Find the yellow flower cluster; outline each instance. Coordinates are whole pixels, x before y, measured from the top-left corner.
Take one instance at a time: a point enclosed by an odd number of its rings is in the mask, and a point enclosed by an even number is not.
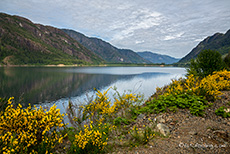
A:
[[[105,134],[105,132],[101,133],[101,132],[98,131],[100,130],[95,130],[91,129],[93,128],[91,124],[90,123],[90,127],[86,125],[84,126],[85,128],[84,130],[79,132],[79,133],[75,135],[75,139],[74,144],[76,145],[83,150],[84,150],[87,145],[92,146],[99,148],[99,150],[103,150],[104,148],[107,144],[107,142],[105,142],[109,139],[107,138],[103,140],[103,134]]]
[[[107,94],[109,90],[109,89],[102,93],[101,93],[98,89],[96,94],[97,96],[98,97],[89,104],[85,106],[80,107],[83,108],[83,114],[87,115],[90,119],[91,117],[94,121],[96,116],[97,119],[96,120],[99,122],[103,122],[107,116],[112,116],[113,113],[115,113],[115,106],[111,105],[111,101],[108,99]]]
[[[81,106],[82,109],[83,107],[83,114],[87,115],[90,119],[95,121],[95,117],[97,122],[104,122],[106,118],[114,116],[115,112],[116,114],[118,110],[122,108],[127,108],[139,99],[139,97],[134,94],[125,94],[119,97],[119,99],[115,98],[115,101],[112,106],[112,104],[108,97],[107,98],[107,94],[110,89],[109,87],[109,89],[105,91],[102,94],[98,89],[96,94],[97,96],[98,97],[89,104],[85,106]]]
[[[137,102],[139,97],[135,94],[129,93],[131,94],[123,94],[125,95],[121,96],[119,100],[118,99],[114,99],[117,101],[114,102],[114,106],[116,106],[116,108],[121,109],[119,108],[125,107],[129,107],[127,106],[134,104],[132,103]]]
[[[41,147],[45,148],[42,150],[48,151],[55,147],[55,143],[61,143],[63,139],[63,136],[57,134],[56,129],[65,126],[62,122],[64,115],[61,115],[59,109],[56,109],[55,105],[51,107],[49,111],[47,111],[41,107],[39,109],[35,106],[33,110],[30,106],[23,110],[20,104],[15,108],[11,104],[14,98],[12,96],[8,101],[8,105],[5,111],[0,113],[0,153],[37,153],[43,149]]]
[[[206,95],[213,96],[215,100],[216,98],[217,100],[218,96],[222,94],[220,91],[223,90],[230,90],[230,73],[229,71],[223,70],[224,71],[214,72],[213,74],[206,77],[201,80],[200,85],[198,90],[198,94],[199,94],[204,91],[208,94]]]
[[[213,72],[213,75],[210,75],[202,79],[199,79],[199,78],[192,75],[188,76],[186,79],[172,80],[172,82],[166,90],[165,95],[174,94],[189,93],[199,95],[203,95],[207,97],[212,97],[213,99],[217,99],[220,94],[221,96],[221,90],[230,90],[230,71],[225,70],[221,70],[223,71]]]
[[[115,118],[119,115],[120,116],[125,115],[122,113],[124,113],[128,114],[130,109],[134,103],[138,102],[140,97],[134,94],[125,94],[121,95],[117,92],[118,96],[114,95],[114,100],[112,103],[108,96],[108,92],[110,88],[109,89],[103,92],[98,91],[97,89],[96,97],[93,101],[86,105],[80,106],[78,117],[74,116],[73,121],[79,122],[78,123],[78,127],[77,128],[78,132],[75,136],[75,139],[73,145],[77,145],[72,148],[73,152],[79,152],[80,148],[80,152],[87,151],[94,149],[102,151],[107,144],[108,137],[110,132],[116,128],[116,127],[113,123]]]

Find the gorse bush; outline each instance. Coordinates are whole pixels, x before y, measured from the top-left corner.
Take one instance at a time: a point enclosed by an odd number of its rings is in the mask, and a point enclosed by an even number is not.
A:
[[[186,93],[194,95],[203,96],[205,96],[207,100],[214,100],[219,98],[217,97],[223,93],[219,92],[222,90],[230,90],[230,72],[226,70],[221,70],[223,71],[213,72],[213,75],[208,75],[208,76],[201,79],[193,75],[188,76],[186,79],[172,80],[172,82],[165,90],[164,95],[175,94],[181,94]]]
[[[62,122],[64,115],[59,114],[60,109],[56,109],[56,106],[52,106],[49,111],[47,111],[41,107],[39,108],[32,109],[30,105],[27,109],[22,109],[22,106],[20,104],[14,109],[12,103],[13,98],[12,96],[8,101],[8,105],[5,110],[5,111],[0,113],[0,153],[41,153],[49,153],[53,152],[55,147],[58,143],[62,143],[63,137],[65,137],[57,133],[57,129],[63,127],[64,125]]]
[[[70,153],[104,153],[106,148],[108,139],[113,140],[115,139],[115,136],[119,136],[125,133],[127,134],[129,132],[121,129],[121,123],[126,125],[135,118],[134,108],[138,107],[139,102],[141,102],[141,98],[137,94],[125,93],[121,95],[115,90],[115,95],[113,95],[113,103],[108,95],[108,91],[112,88],[110,88],[103,92],[96,90],[96,98],[95,98],[84,105],[77,106],[70,102],[68,108],[69,118],[73,119],[71,122],[75,127],[73,134],[69,133],[69,138],[72,138],[71,143],[72,141]],[[119,128],[116,127],[119,126]]]
[[[107,144],[108,137],[108,129],[107,131],[102,129],[103,128],[111,129],[105,124],[100,126],[102,127],[101,129],[97,129],[90,124],[89,126],[87,125],[85,125],[83,131],[78,132],[75,136],[75,138],[72,145],[70,150],[69,153],[80,153],[84,154],[91,153],[96,153],[103,152],[104,149]],[[91,122],[92,124],[92,121]]]
[[[202,78],[192,75],[187,76],[185,79],[181,78],[177,80],[172,80],[172,83],[167,86],[160,88],[156,88],[156,92],[152,100],[146,102],[144,107],[139,110],[142,113],[157,113],[171,111],[175,111],[179,108],[186,108],[190,110],[190,113],[201,117],[204,113],[204,111],[208,106],[207,100],[214,100],[219,99],[219,95],[222,95],[221,90],[230,90],[230,72],[226,70],[221,71],[211,73],[213,74]]]
[[[110,89],[109,87],[109,89],[103,92],[103,93],[98,90],[96,90],[96,98],[87,104],[76,107],[70,101],[69,104],[68,110],[69,116],[73,119],[72,123],[76,126],[80,127],[87,122],[92,121],[96,125],[100,123],[113,122],[115,118],[120,117],[118,116],[123,117],[132,116],[134,113],[131,112],[133,108],[136,108],[141,101],[141,97],[135,94],[125,94],[121,95],[118,93],[117,95],[119,96],[115,97],[114,95],[114,103],[113,101],[112,103],[107,94]],[[78,113],[77,117],[75,111],[76,109]]]

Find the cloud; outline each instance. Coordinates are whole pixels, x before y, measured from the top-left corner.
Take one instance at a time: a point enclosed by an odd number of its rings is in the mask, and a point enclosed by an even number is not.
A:
[[[135,44],[141,44],[145,42],[144,40],[139,41],[141,40],[137,40],[136,39]]]
[[[166,54],[177,57],[181,57],[186,55],[189,52],[202,40],[206,37],[212,35],[217,32],[225,33],[230,27],[230,0],[204,0],[200,1],[190,0],[185,1],[181,0],[174,1],[170,0],[125,0],[114,0],[112,1],[106,0],[25,0],[0,0],[0,11],[6,13],[19,15],[30,19],[34,22],[57,27],[73,29],[82,33],[88,36],[96,36],[109,42],[119,48],[128,48],[137,51],[152,51],[158,53]]]
[[[123,21],[122,23],[118,24],[114,24],[110,26],[111,31],[118,30],[120,31],[114,35],[111,40],[122,40],[128,37],[132,37],[137,29],[138,30],[144,29],[142,30],[148,29],[155,26],[159,25],[163,19],[162,15],[159,12],[151,11],[147,9],[138,9],[140,10],[133,11],[129,17],[128,16],[127,21]]]
[[[170,35],[164,36],[166,37],[162,40],[172,40],[178,38],[180,38],[184,33],[185,32],[181,32],[177,34]]]

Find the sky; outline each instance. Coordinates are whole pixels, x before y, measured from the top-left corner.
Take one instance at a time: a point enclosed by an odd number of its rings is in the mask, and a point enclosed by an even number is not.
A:
[[[148,51],[161,54],[166,54],[178,58],[184,57],[186,55],[201,41],[207,37],[212,35],[218,32],[223,33],[230,29],[230,0],[0,0],[0,12],[9,14],[22,16],[29,19],[33,22],[52,26],[59,28],[68,28],[84,34],[90,37],[96,37],[108,42],[117,47],[120,48],[130,49],[137,52]]]

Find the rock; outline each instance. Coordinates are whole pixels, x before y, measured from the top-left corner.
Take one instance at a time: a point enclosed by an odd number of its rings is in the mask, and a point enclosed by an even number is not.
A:
[[[227,132],[223,130],[217,130],[212,133],[216,136],[215,137],[223,139],[225,141],[230,141],[230,140],[229,136]]]
[[[157,128],[162,135],[167,136],[170,134],[170,130],[169,129],[165,124],[159,123],[158,125],[157,123]]]
[[[139,114],[141,115],[138,115],[136,120],[138,121],[141,120],[145,118],[145,115],[143,114]]]
[[[157,117],[156,118],[157,122],[160,123],[165,123],[165,119],[163,119],[162,115]]]
[[[197,132],[193,131],[190,131],[189,134],[192,135],[197,135]]]
[[[227,113],[229,113],[230,112],[230,108],[228,108],[223,110]]]

